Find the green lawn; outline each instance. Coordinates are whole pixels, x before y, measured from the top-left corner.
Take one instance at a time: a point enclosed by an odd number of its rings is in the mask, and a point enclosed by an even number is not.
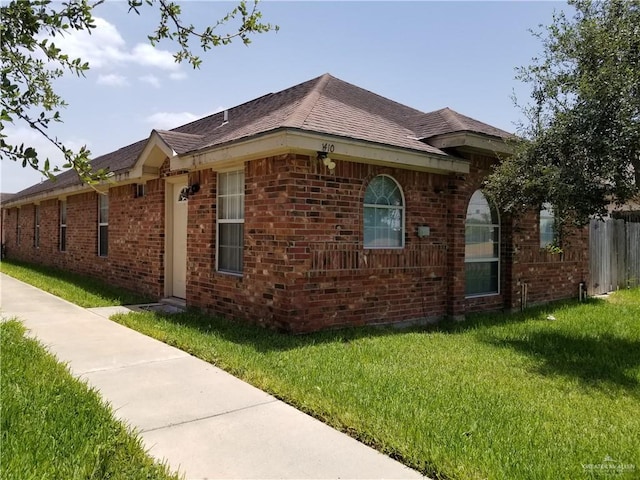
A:
[[[118,287],[114,287],[94,278],[46,266],[37,265],[11,260],[3,260],[0,264],[0,272],[7,274],[85,308],[148,303],[150,298]]]
[[[615,474],[615,478],[640,478],[640,289],[616,292],[610,299],[552,305],[512,315],[499,314],[470,316],[466,322],[400,331],[389,328],[358,328],[293,337],[193,312],[168,316],[150,312],[114,316],[115,320],[217,365],[436,479],[565,479],[598,478]]]
[[[39,343],[24,336],[24,327],[16,320],[0,323],[0,429],[1,437],[0,460],[0,478],[7,480],[61,480],[150,479],[166,480],[179,478],[169,474],[167,469],[147,456],[138,438],[127,430],[125,426],[114,418],[110,408],[101,401],[97,393],[71,376],[66,367],[45,351]]]
[[[483,479],[558,479],[601,478],[605,468],[617,467],[621,478],[640,478],[640,290],[616,293],[612,302],[598,300],[550,306],[515,315],[477,315],[460,324],[405,331],[360,328],[293,337],[228,322],[193,312],[174,316],[145,313],[115,316],[115,320],[217,365],[434,478]]]

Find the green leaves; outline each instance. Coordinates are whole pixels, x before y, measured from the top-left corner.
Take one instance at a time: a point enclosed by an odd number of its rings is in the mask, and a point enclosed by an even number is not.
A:
[[[533,60],[531,65],[517,70],[517,78],[531,85],[531,103],[523,108],[529,122],[519,134],[527,140],[513,157],[505,160],[489,178],[488,189],[505,210],[514,211],[548,201],[573,214],[577,223],[585,223],[590,216],[603,214],[610,202],[623,203],[640,193],[640,0],[614,0],[607,2],[593,2],[589,0],[574,0],[569,2],[576,10],[571,20],[563,13],[555,14],[552,24],[536,36],[542,40],[543,56]]]
[[[77,154],[68,149],[56,138],[49,135],[47,130],[51,122],[61,122],[60,109],[66,107],[66,102],[53,90],[53,82],[68,72],[81,76],[90,66],[80,59],[71,59],[57,47],[51,38],[42,38],[43,34],[54,37],[64,30],[86,30],[94,27],[90,6],[86,0],[63,4],[61,10],[55,11],[49,0],[14,1],[0,7],[3,21],[0,27],[2,59],[1,81],[2,89],[1,103],[2,107],[0,130],[0,150],[4,159],[22,162],[22,166],[34,168],[50,179],[60,170],[52,167],[48,159],[41,160],[34,147],[9,143],[4,130],[7,123],[24,123],[41,134],[62,152],[68,163],[77,170],[83,181],[92,182],[101,180],[93,174],[89,165],[88,151],[84,149]]]
[[[203,51],[207,51],[214,47],[229,45],[233,40],[238,39],[246,45],[251,43],[250,35],[279,30],[278,26],[261,22],[262,15],[258,8],[258,0],[255,1],[249,10],[247,3],[243,0],[232,10],[214,24],[198,32],[193,24],[186,25],[182,22],[180,5],[170,0],[147,0],[146,4],[150,6],[158,5],[161,17],[159,24],[154,33],[147,37],[153,46],[166,39],[176,42],[180,48],[174,55],[175,60],[179,63],[186,61],[191,64],[193,68],[198,68],[202,61],[199,56],[193,53],[190,42],[195,39]],[[216,33],[235,19],[240,25],[235,32]],[[129,0],[130,8],[138,13],[143,3],[139,0]]]
[[[60,3],[49,0],[14,0],[0,5],[0,46],[2,57],[0,107],[0,153],[3,159],[21,162],[23,166],[34,168],[50,179],[60,169],[52,168],[48,159],[42,160],[33,147],[10,143],[4,131],[5,125],[22,123],[37,131],[63,154],[66,168],[74,169],[82,181],[91,184],[108,179],[108,172],[104,170],[94,171],[90,164],[90,151],[83,147],[77,153],[68,148],[54,136],[48,133],[49,123],[62,121],[60,111],[68,105],[54,90],[53,84],[56,79],[68,74],[84,76],[91,66],[79,58],[72,58],[55,45],[55,37],[72,32],[85,31],[90,33],[95,26],[93,11],[103,0],[91,3],[87,0],[76,0]],[[128,0],[129,10],[139,14],[144,7],[158,8],[160,15],[159,25],[153,34],[148,36],[152,46],[165,39],[177,43],[179,49],[174,56],[177,62],[187,61],[196,69],[203,61],[192,51],[190,42],[195,39],[203,51],[222,45],[229,45],[236,37],[248,45],[251,35],[276,30],[277,26],[262,22],[257,0],[250,9],[244,1],[214,24],[198,32],[193,25],[183,25],[181,17],[182,11],[179,4],[168,0]],[[234,19],[238,29],[220,33],[220,29],[229,27]]]

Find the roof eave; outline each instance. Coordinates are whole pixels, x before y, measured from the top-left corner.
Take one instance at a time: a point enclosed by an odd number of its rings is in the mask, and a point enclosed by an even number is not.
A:
[[[199,170],[210,168],[217,170],[236,166],[246,161],[293,152],[313,155],[315,153],[325,151],[335,160],[363,163],[442,174],[457,173],[465,174],[469,172],[469,161],[449,154],[439,154],[334,135],[293,128],[279,128],[274,130],[235,140],[224,144],[212,146],[178,155],[154,129],[151,134],[147,143],[132,168],[114,172],[109,180],[98,185],[77,184],[59,189],[55,188],[17,199],[3,202],[3,208],[17,207],[26,204],[37,203],[54,198],[62,199],[68,196],[94,190],[103,190],[109,187],[141,182],[159,177],[161,164],[168,158],[171,170]],[[449,135],[432,137],[437,140]]]
[[[107,183],[104,182],[100,184],[92,186],[85,183],[71,185],[67,187],[48,190],[29,195],[5,202],[2,204],[2,208],[12,208],[19,207],[23,205],[34,204],[38,204],[44,201],[55,199],[64,199],[69,196],[87,192],[92,190],[96,191],[100,191],[104,190]]]
[[[216,170],[223,169],[254,159],[263,158],[292,152],[308,154],[327,152],[332,159],[380,165],[413,170],[426,171],[442,174],[469,172],[469,161],[444,153],[440,155],[427,152],[334,135],[291,128],[280,128],[248,137],[190,152],[171,158],[171,170],[193,169],[198,170],[209,168]]]
[[[512,155],[514,152],[514,147],[506,138],[466,131],[461,131],[437,135],[432,137],[421,139],[426,143],[440,149],[446,149],[457,148],[478,151],[482,153],[490,153],[494,155]]]

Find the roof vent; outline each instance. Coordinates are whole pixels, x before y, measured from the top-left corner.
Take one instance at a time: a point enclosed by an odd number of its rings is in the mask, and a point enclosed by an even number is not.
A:
[[[223,113],[223,124],[229,123],[228,122],[229,114],[228,110],[224,110]]]

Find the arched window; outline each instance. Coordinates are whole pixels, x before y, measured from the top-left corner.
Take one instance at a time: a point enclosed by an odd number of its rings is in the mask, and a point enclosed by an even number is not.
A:
[[[472,196],[468,206],[465,224],[465,295],[470,296],[479,296],[499,293],[499,277],[500,233],[499,218],[496,210],[487,200],[481,191],[477,189]]]
[[[364,248],[401,248],[404,244],[404,203],[401,188],[394,179],[385,175],[379,175],[371,180],[366,190],[364,198]]]
[[[545,248],[556,243],[556,225],[555,214],[552,206],[548,203],[544,203],[540,211],[539,219],[540,241],[540,247]]]

